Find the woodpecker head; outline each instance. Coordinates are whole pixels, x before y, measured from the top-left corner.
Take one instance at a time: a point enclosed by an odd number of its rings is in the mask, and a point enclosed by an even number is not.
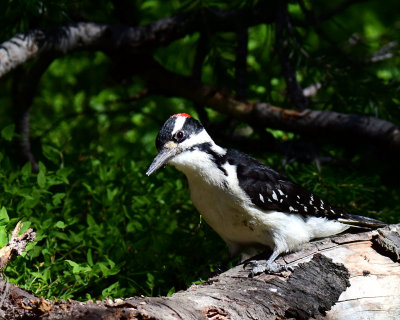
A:
[[[177,113],[179,114],[172,115],[164,124],[158,134],[156,141],[156,147],[159,152],[146,172],[147,175],[151,175],[155,171],[169,163],[173,164],[177,166],[185,162],[190,158],[189,153],[193,153],[199,146],[205,144],[216,145],[207,133],[199,121],[196,120],[186,113]]]

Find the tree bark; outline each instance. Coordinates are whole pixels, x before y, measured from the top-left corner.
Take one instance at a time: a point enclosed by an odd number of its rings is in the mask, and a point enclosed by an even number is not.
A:
[[[198,285],[193,285],[185,291],[176,293],[169,297],[137,297],[94,302],[61,301],[52,301],[37,297],[11,284],[0,281],[0,296],[2,304],[2,318],[7,319],[157,319],[163,320],[184,319],[308,319],[351,320],[364,319],[400,319],[400,224],[381,229],[357,234],[346,234],[313,242],[303,246],[301,250],[281,257],[277,262],[289,266],[294,267],[293,271],[284,272],[280,275],[262,274],[252,278],[248,278],[249,270],[239,265]]]

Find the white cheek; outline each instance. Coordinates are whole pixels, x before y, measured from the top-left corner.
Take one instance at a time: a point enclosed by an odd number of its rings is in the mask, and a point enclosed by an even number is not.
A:
[[[204,129],[198,133],[191,136],[181,143],[180,142],[180,146],[183,150],[187,149],[190,149],[191,147],[205,143],[209,143],[216,146],[212,139],[211,138],[205,130]]]

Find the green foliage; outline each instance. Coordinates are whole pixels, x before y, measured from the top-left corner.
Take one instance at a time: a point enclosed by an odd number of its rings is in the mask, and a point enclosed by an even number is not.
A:
[[[21,168],[9,158],[7,151],[13,145],[9,138],[13,136],[13,126],[5,121],[0,146],[0,204],[7,208],[10,217],[29,221],[38,234],[37,242],[24,257],[18,257],[7,269],[6,274],[11,281],[48,298],[102,299],[106,296],[121,297],[141,294],[150,295],[166,294],[184,288],[201,278],[208,276],[210,268],[227,256],[224,243],[204,224],[191,204],[186,182],[170,168],[150,178],[144,174],[155,153],[154,141],[159,126],[171,113],[192,110],[183,100],[158,97],[127,104],[118,100],[140,91],[143,87],[135,83],[131,86],[104,87],[100,81],[107,67],[107,58],[101,54],[89,55],[79,53],[54,62],[41,80],[43,84],[36,100],[40,108],[33,107],[31,116],[33,141],[40,140],[41,148],[36,150],[40,161],[38,174],[31,173],[31,164],[26,164]],[[206,252],[218,252],[216,258]],[[156,111],[163,105],[164,112]]]
[[[40,173],[36,175],[31,173],[30,163],[18,170],[6,156],[1,160],[1,202],[4,206],[0,211],[0,243],[4,244],[5,230],[1,225],[8,220],[7,210],[13,221],[22,218],[31,222],[31,226],[38,232],[37,243],[25,257],[20,257],[9,266],[6,273],[11,281],[48,298],[54,296],[61,298],[99,299],[108,296],[130,296],[136,294],[156,295],[165,294],[174,287],[183,288],[199,277],[202,269],[208,270],[208,261],[203,259],[206,255],[201,239],[211,232],[201,227],[198,215],[190,205],[188,192],[181,179],[175,181],[175,176],[168,171],[150,179],[143,175],[151,157],[145,161],[135,159],[135,155],[119,158],[102,153],[78,159],[76,163],[57,169],[51,169],[52,163],[47,167],[40,161]],[[198,264],[199,271],[194,272],[190,265]],[[166,204],[167,199],[173,199],[173,204]],[[209,237],[218,242],[212,233]],[[220,248],[223,253],[224,245],[220,243]]]
[[[168,116],[177,112],[189,112],[196,116],[192,104],[180,98],[167,98],[151,95],[135,101],[128,99],[146,87],[140,78],[134,77],[122,85],[113,77],[111,62],[106,54],[99,52],[76,52],[55,60],[41,79],[31,110],[31,133],[33,150],[39,162],[40,172],[32,175],[30,164],[20,165],[14,161],[12,139],[16,136],[12,118],[11,79],[1,79],[0,100],[2,107],[0,111],[0,245],[4,245],[15,223],[20,220],[37,231],[37,242],[28,245],[27,253],[13,261],[5,273],[12,282],[47,298],[102,299],[106,296],[119,297],[135,295],[169,295],[207,277],[227,256],[225,244],[200,218],[190,201],[186,181],[176,170],[166,169],[149,178],[144,174],[156,152],[154,142],[159,127]],[[371,63],[367,60],[383,47],[399,40],[397,0],[384,5],[376,2],[357,4],[314,27],[297,2],[291,2],[289,7],[294,29],[290,36],[290,54],[302,88],[320,82],[322,86],[313,102],[312,108],[373,115],[400,123],[399,57]],[[385,185],[383,176],[388,166],[368,160],[368,150],[342,148],[328,145],[321,149],[321,154],[348,162],[343,166],[323,165],[320,173],[314,164],[295,162],[281,167],[282,156],[270,152],[253,155],[330,201],[358,214],[368,215],[390,222],[399,221],[400,191],[398,186]],[[104,0],[95,2],[16,0],[6,2],[0,25],[0,36],[4,42],[16,33],[39,27],[49,28],[81,20],[110,23],[119,22],[114,13],[114,2]],[[247,67],[247,98],[288,107],[290,103],[287,98],[285,82],[276,52],[275,25],[260,25],[249,28]],[[236,36],[232,31],[208,35],[208,47],[202,71],[202,80],[217,87],[234,88]],[[235,9],[247,4],[243,1],[171,1],[143,0],[136,2],[137,24],[144,24],[182,11],[201,10],[210,5],[225,9]],[[154,57],[166,68],[179,74],[190,75],[200,35],[195,33],[155,50]],[[317,16],[335,7],[343,1],[328,2],[305,1],[305,6]],[[300,138],[292,133],[267,129],[275,138],[290,142]],[[224,117],[208,109],[211,120],[219,121]],[[257,134],[250,134],[247,138],[257,138]]]

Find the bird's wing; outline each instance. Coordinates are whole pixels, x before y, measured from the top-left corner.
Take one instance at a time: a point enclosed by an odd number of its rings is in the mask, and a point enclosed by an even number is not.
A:
[[[251,157],[234,150],[229,150],[227,155],[229,163],[237,165],[237,174],[240,187],[243,189],[254,204],[263,210],[274,210],[287,213],[299,214],[304,217],[316,216],[317,217],[324,217],[331,220],[337,220],[343,223],[357,226],[376,227],[380,227],[386,224],[377,220],[365,217],[348,214],[341,209],[332,207],[331,205],[301,186],[291,181],[286,176],[282,175]],[[240,161],[234,160],[232,159],[240,159]]]

